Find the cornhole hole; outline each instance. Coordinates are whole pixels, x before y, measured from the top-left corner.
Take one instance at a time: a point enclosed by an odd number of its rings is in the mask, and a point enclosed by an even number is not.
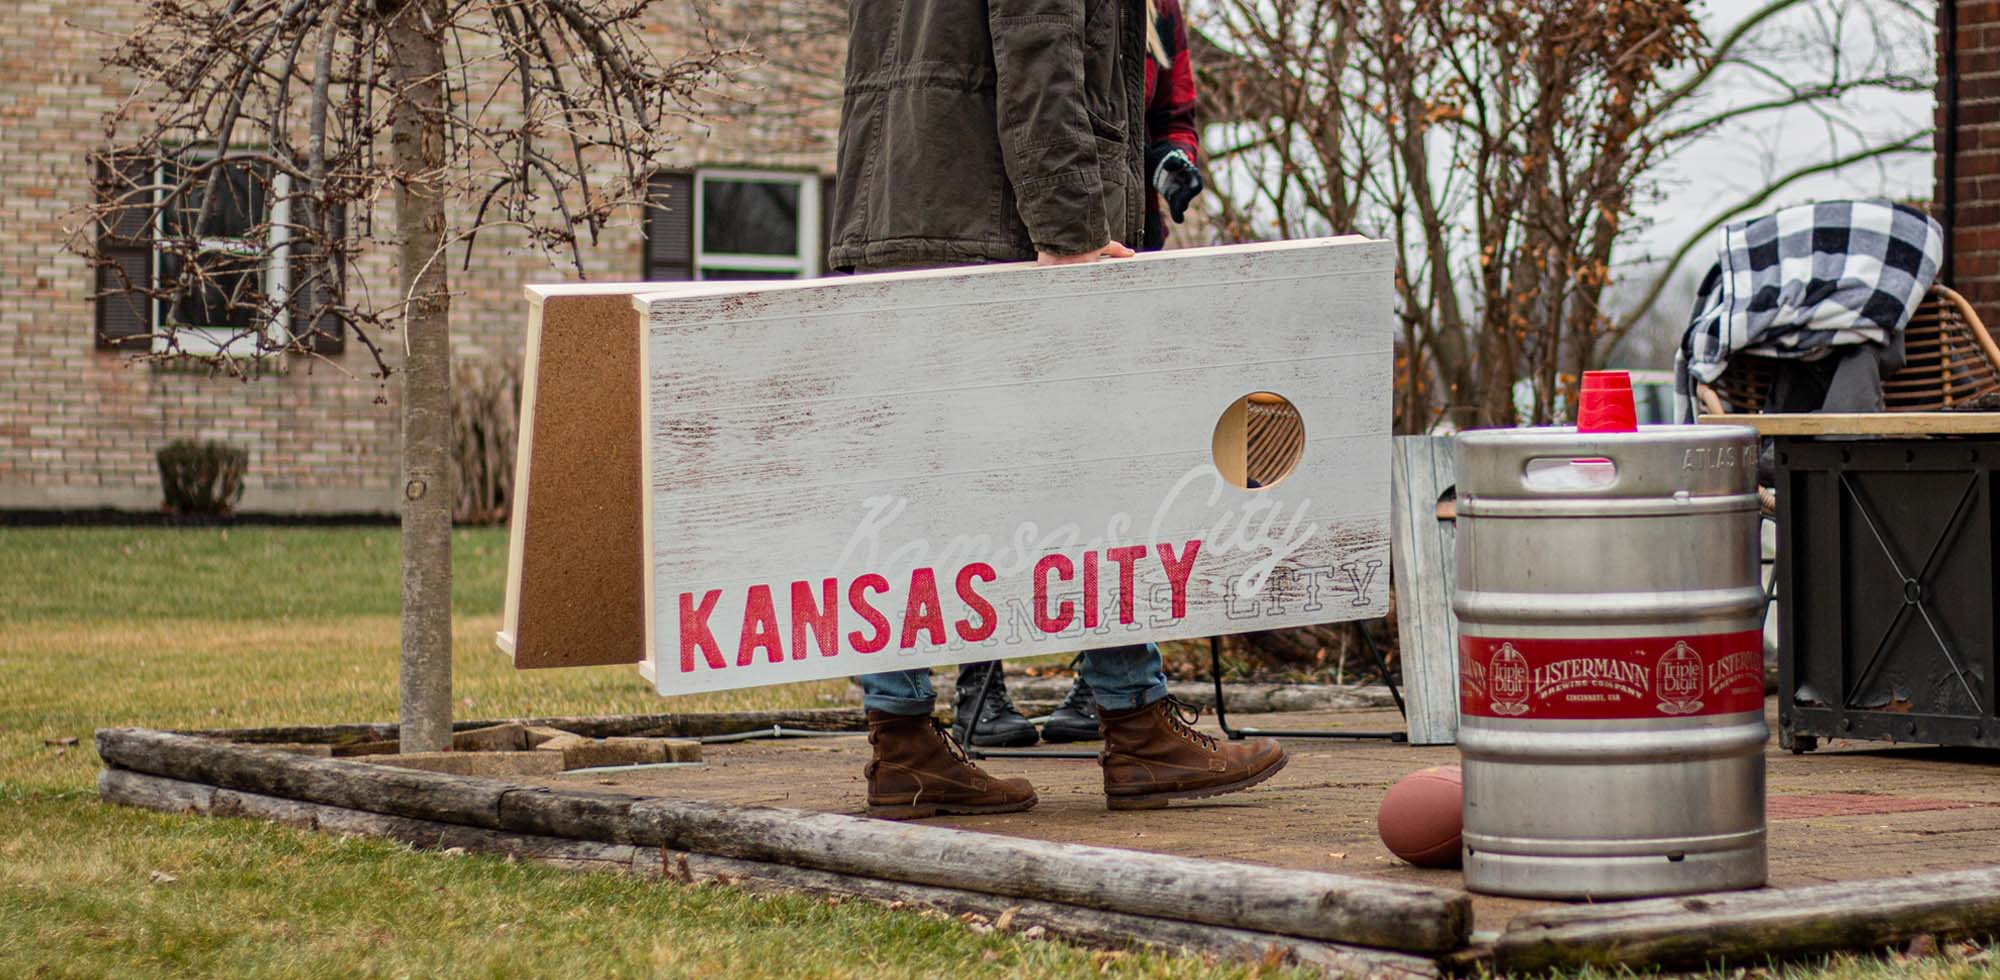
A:
[[[666,695],[1383,616],[1387,612],[1393,251],[1389,244],[1353,237],[1170,252],[1080,266],[1004,265],[668,290],[633,297],[645,337],[638,356],[644,624],[642,669]],[[1251,439],[1276,397],[1297,412],[1296,462],[1281,468]],[[596,629],[626,628],[632,611],[624,606]],[[542,518],[530,487],[528,537]]]

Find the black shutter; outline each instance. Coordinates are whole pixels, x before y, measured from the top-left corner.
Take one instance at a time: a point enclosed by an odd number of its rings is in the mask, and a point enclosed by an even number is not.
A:
[[[304,349],[325,356],[339,355],[345,351],[344,321],[338,314],[324,309],[326,305],[338,304],[344,292],[344,264],[338,255],[324,265],[317,261],[321,251],[319,243],[309,240],[294,240],[290,248],[291,293],[288,297],[289,315],[288,328],[295,342]],[[345,238],[345,206],[335,204],[326,236],[335,242]],[[312,227],[309,210],[306,219],[293,222],[302,227]],[[309,198],[297,198],[300,207],[310,208]]]
[[[832,274],[834,270],[828,260],[828,256],[833,243],[832,237],[835,178],[831,176],[822,176],[820,183],[820,210],[821,228],[819,252],[817,264],[821,276]]]
[[[641,278],[648,281],[684,281],[694,279],[694,175],[686,172],[657,173],[649,183],[645,223],[645,243]]]
[[[142,348],[154,330],[151,290],[153,286],[152,239],[154,161],[148,157],[99,157],[95,193],[99,202],[117,206],[98,219],[95,277],[95,343],[99,349]]]

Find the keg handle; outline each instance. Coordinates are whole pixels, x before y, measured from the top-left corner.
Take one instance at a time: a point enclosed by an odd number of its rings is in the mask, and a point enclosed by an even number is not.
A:
[[[1519,477],[1524,489],[1537,493],[1575,495],[1615,490],[1619,482],[1619,467],[1615,460],[1600,456],[1532,455],[1522,461]]]

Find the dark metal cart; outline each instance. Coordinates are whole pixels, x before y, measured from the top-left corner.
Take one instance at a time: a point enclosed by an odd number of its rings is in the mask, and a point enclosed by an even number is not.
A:
[[[2000,460],[2000,415],[1898,413],[1885,416],[1771,416],[1739,418],[1775,437],[1778,511],[1779,723],[1781,745],[1795,752],[1812,751],[1824,737],[2000,748],[2000,685],[1996,685],[1996,619],[2000,619],[1994,560],[2000,548],[2000,507],[1995,504]]]

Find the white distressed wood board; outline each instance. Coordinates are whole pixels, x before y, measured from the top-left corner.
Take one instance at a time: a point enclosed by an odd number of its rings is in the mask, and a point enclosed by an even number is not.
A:
[[[1457,622],[1451,604],[1455,589],[1455,494],[1456,474],[1455,436],[1396,436],[1391,478],[1395,496],[1393,552],[1402,677],[1409,741],[1417,745],[1455,744],[1459,704]],[[1449,504],[1451,509],[1441,515],[1440,507]]]
[[[1383,616],[1387,612],[1393,253],[1389,244],[1351,237],[1169,252],[1079,266],[995,265],[741,286],[726,294],[659,293],[635,298],[648,330],[641,352],[648,645],[645,670],[668,695]],[[1245,491],[1222,481],[1210,447],[1217,421],[1239,398],[1263,390],[1286,396],[1299,410],[1305,430],[1304,458],[1275,486]]]

